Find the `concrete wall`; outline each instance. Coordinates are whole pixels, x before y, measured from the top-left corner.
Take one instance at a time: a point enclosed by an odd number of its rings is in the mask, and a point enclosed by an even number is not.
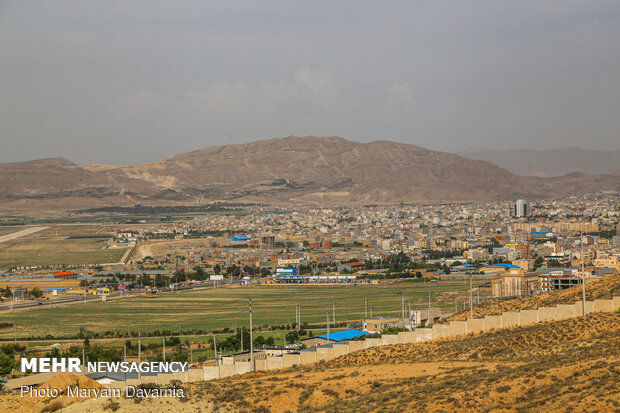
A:
[[[189,373],[187,370],[186,372],[182,372],[172,373],[171,381],[172,380],[177,380],[182,382],[183,383],[187,383],[189,380]]]
[[[157,384],[162,385],[169,385],[172,379],[172,374],[159,374],[155,377],[157,377]]]
[[[386,335],[382,335],[381,340],[382,338],[382,345],[389,345],[398,344],[398,335],[394,334],[384,334]]]
[[[502,316],[502,328],[510,328],[515,327],[520,325],[520,313],[518,312],[503,312],[501,318]]]
[[[484,331],[488,331],[500,329],[502,328],[502,317],[499,315],[492,315],[490,316],[485,316],[484,319]]]
[[[365,341],[363,340],[357,340],[353,341],[350,341],[348,342],[349,346],[349,351],[352,352],[359,351],[365,349]]]
[[[191,382],[201,381],[204,380],[204,376],[203,369],[189,369],[188,372],[188,381]]]
[[[613,304],[613,311],[620,311],[620,296],[617,296],[612,299]]]
[[[414,343],[415,341],[415,333],[414,331],[410,332],[409,331],[405,332],[398,332],[397,336],[398,342],[398,343],[402,344],[409,343]]]
[[[283,362],[283,368],[289,368],[301,364],[301,359],[300,354],[296,353],[287,353],[282,356]]]
[[[140,384],[140,380],[138,379],[127,379],[125,382],[126,386],[132,386],[136,387]]]
[[[106,388],[113,389],[120,389],[121,391],[125,391],[128,384],[127,385],[127,381],[116,381],[103,386]],[[137,386],[137,384],[133,385],[131,386]]]
[[[143,383],[157,383],[157,375],[150,375],[148,376],[141,376],[140,378],[140,382]]]
[[[576,316],[582,316],[583,314],[583,305],[581,300],[576,302],[575,303]],[[586,309],[586,313],[589,314],[594,312],[594,302],[592,301],[586,301],[585,305]]]
[[[283,359],[281,356],[275,357],[269,357],[268,355],[267,360],[267,368],[268,370],[281,369],[283,366]]]
[[[235,373],[235,366],[233,365],[220,365],[219,368],[219,372],[220,378],[228,377],[234,375]]]
[[[558,304],[556,307],[557,319],[560,320],[565,319],[572,318],[576,316],[576,308],[574,304]]]
[[[236,362],[234,366],[235,368],[235,374],[238,375],[247,373],[251,371],[251,364],[248,360],[247,362]]]
[[[203,374],[204,380],[209,380],[218,379],[220,378],[219,371],[219,367],[217,366],[207,366],[203,367]]]
[[[379,346],[383,345],[382,344],[382,339],[380,338],[366,338],[368,339],[364,340],[365,344],[365,348],[369,348]]]
[[[267,359],[256,359],[254,360],[255,366],[255,370],[258,371],[263,371],[267,370]]]
[[[301,364],[306,364],[315,363],[317,360],[317,355],[316,351],[312,350],[308,350],[306,351],[301,351],[300,354],[300,358]]]
[[[465,321],[450,321],[449,323],[450,333],[450,337],[462,336],[467,334],[467,322]]]
[[[415,337],[416,343],[419,342],[429,341],[433,339],[432,328],[417,328],[415,331]]]
[[[480,333],[484,331],[484,319],[480,318],[478,319],[468,319],[467,322],[467,332],[468,334],[473,333],[475,334]]]
[[[613,303],[613,299],[595,299],[594,302],[594,312],[613,312],[614,305]]]
[[[325,360],[329,360],[333,358],[334,358],[333,347],[331,346],[327,346],[329,347],[316,347],[316,353],[317,361]]]
[[[521,310],[520,313],[520,323],[522,326],[525,325],[529,325],[534,324],[538,322],[538,311],[536,310]]]
[[[348,343],[338,343],[333,345],[333,358],[348,354],[350,351]]]
[[[557,319],[557,311],[556,307],[539,307],[538,310],[538,318],[540,322],[548,321],[552,321]]]
[[[432,339],[438,339],[445,338],[450,336],[450,326],[447,324],[434,324],[431,329],[432,331]]]

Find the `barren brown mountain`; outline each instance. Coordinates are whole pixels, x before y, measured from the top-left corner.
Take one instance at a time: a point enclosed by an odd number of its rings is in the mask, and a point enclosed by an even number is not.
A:
[[[367,143],[352,142],[339,137],[290,137],[253,142],[248,144],[211,147],[174,156],[155,163],[131,166],[79,166],[63,159],[52,159],[18,163],[0,164],[0,202],[16,205],[26,202],[54,202],[60,205],[79,206],[151,204],[187,202],[192,203],[200,199],[207,200],[314,202],[338,203],[342,202],[373,203],[497,200],[523,197],[533,199],[545,197],[620,190],[620,178],[616,175],[593,176],[582,174],[572,174],[557,178],[538,178],[517,176],[489,162],[467,159],[454,154],[428,150],[414,145],[383,141]]]

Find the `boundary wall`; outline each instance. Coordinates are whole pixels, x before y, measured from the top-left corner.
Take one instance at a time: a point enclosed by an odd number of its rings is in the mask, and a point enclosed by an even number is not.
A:
[[[362,340],[328,344],[278,356],[269,356],[265,359],[255,359],[255,371],[261,371],[288,368],[323,361],[372,347],[410,343],[418,343],[482,333],[494,330],[530,325],[541,322],[562,320],[582,316],[583,310],[582,300],[571,304],[559,304],[554,307],[541,307],[536,310],[522,310],[518,312],[505,312],[501,314],[463,321],[452,321],[447,324],[436,324],[429,328],[418,328],[410,332],[401,332],[391,335],[386,334],[379,338],[369,338]],[[124,381],[119,381],[104,385],[104,387],[125,389],[126,386],[136,386],[142,383],[154,383],[169,386],[174,382],[182,383],[213,380],[251,372],[250,362],[235,362],[212,366],[205,366],[201,368],[190,368],[187,372],[171,374],[163,374]],[[586,302],[586,314],[598,312],[620,312],[620,296],[609,299],[598,299]],[[12,387],[9,381],[8,388]]]

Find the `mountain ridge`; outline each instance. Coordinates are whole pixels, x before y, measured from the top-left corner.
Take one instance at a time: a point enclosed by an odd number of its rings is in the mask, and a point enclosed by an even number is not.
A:
[[[137,203],[183,202],[189,203],[225,200],[256,202],[367,203],[430,202],[454,202],[478,200],[500,200],[521,197],[535,199],[547,197],[620,190],[620,179],[613,175],[573,174],[555,178],[539,178],[519,176],[488,161],[467,159],[456,154],[434,151],[415,145],[381,140],[365,143],[356,142],[339,137],[303,137],[291,136],[241,144],[213,146],[174,155],[156,162],[138,165],[99,165],[79,166],[63,158],[4,164],[0,164],[0,202],[14,202],[27,200],[52,201],[62,204],[64,199],[83,206],[104,205],[131,205]]]

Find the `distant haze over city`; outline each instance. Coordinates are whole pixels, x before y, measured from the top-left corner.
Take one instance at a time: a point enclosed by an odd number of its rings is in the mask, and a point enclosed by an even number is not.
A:
[[[459,2],[390,2],[386,4],[353,2],[224,2],[210,4],[193,2],[91,2],[61,0],[52,2],[0,1],[0,121],[2,125],[0,163],[62,156],[78,164],[141,164],[200,148],[290,135],[341,136],[361,142],[387,140],[418,145],[429,149],[458,153],[473,147],[494,150],[580,147],[587,150],[620,151],[620,47],[620,4],[616,1],[581,2],[573,1],[482,1],[471,4]],[[536,171],[547,177],[551,171]]]

